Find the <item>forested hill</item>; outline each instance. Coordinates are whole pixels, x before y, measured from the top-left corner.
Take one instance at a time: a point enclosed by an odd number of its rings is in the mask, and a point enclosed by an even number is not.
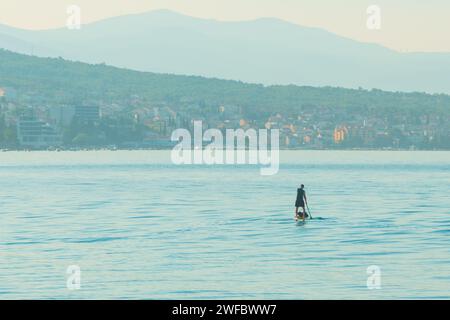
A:
[[[388,92],[379,90],[358,90],[328,87],[267,86],[232,81],[189,76],[161,74],[133,71],[103,65],[94,65],[53,58],[41,58],[19,54],[0,49],[0,88],[13,88],[18,100],[32,105],[36,103],[57,104],[73,103],[73,101],[101,101],[107,103],[120,103],[134,96],[150,102],[167,102],[173,104],[183,104],[188,103],[215,106],[225,104],[232,104],[240,106],[252,112],[292,112],[303,106],[320,106],[353,109],[366,109],[395,112],[411,111],[450,112],[450,96],[419,93]]]

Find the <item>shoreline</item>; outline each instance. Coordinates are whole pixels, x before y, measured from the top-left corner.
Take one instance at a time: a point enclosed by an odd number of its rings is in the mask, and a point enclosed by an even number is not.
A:
[[[174,149],[170,148],[73,148],[63,149],[65,148],[57,149],[22,149],[0,149],[0,151],[5,153],[10,152],[81,152],[104,151],[109,151],[113,152],[118,151],[170,151]],[[450,149],[421,149],[399,148],[332,148],[325,148],[321,149],[315,148],[280,148],[279,151],[373,151],[408,152],[450,152]],[[234,148],[234,151],[243,150]],[[226,149],[222,149],[222,151],[226,151]],[[201,149],[205,151],[205,148]],[[250,151],[247,148],[246,151]]]

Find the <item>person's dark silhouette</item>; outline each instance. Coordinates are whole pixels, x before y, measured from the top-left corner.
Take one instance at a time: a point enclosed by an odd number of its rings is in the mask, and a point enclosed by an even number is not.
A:
[[[300,219],[305,220],[308,216],[305,209],[305,204],[307,204],[307,200],[306,193],[304,189],[304,185],[302,183],[300,187],[300,188],[297,189],[297,196],[295,204],[295,213],[296,219]],[[302,215],[300,216],[298,212],[299,207],[302,208]]]

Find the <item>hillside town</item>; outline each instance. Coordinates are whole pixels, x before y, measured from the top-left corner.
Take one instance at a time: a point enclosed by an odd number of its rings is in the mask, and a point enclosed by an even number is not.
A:
[[[112,149],[163,149],[172,148],[176,142],[170,140],[172,131],[178,128],[192,129],[194,120],[202,120],[204,128],[217,128],[221,130],[241,128],[245,130],[252,128],[280,129],[280,147],[284,149],[384,149],[421,150],[450,149],[450,115],[423,111],[423,114],[391,113],[387,114],[363,109],[349,111],[344,108],[335,108],[319,106],[303,107],[300,102],[298,111],[284,114],[275,110],[271,114],[261,113],[261,117],[252,115],[241,106],[235,105],[209,105],[181,102],[177,103],[161,101],[152,102],[144,101],[137,96],[132,96],[128,101],[117,104],[97,102],[80,102],[64,105],[24,105],[16,99],[17,94],[14,89],[2,87],[0,91],[0,150],[51,150],[107,148]]]

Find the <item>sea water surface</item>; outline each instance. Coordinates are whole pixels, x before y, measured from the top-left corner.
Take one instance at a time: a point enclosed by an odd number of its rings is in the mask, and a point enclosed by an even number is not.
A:
[[[450,299],[450,152],[332,151],[286,151],[281,153],[280,173],[272,176],[261,176],[258,166],[237,166],[173,165],[168,151],[93,151],[85,152],[0,152],[0,299],[324,299]],[[301,183],[305,184],[313,219],[304,225],[293,220],[296,189]],[[69,290],[67,268],[73,264],[81,269],[81,289]],[[379,288],[367,287],[369,266],[379,267]]]

